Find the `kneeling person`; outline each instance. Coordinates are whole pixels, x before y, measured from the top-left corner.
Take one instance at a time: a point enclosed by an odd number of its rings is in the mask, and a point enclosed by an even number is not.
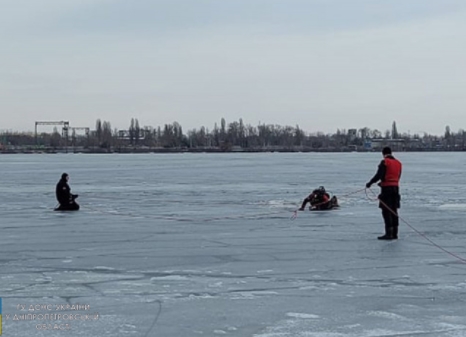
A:
[[[320,188],[314,190],[308,197],[304,199],[300,209],[298,210],[303,211],[308,201],[311,205],[310,210],[325,210],[334,208],[338,206],[338,202],[336,196],[330,197],[323,186],[318,187]]]
[[[67,173],[63,173],[60,180],[56,186],[56,198],[59,203],[59,207],[55,208],[56,211],[72,211],[79,210],[79,206],[75,200],[78,196],[78,195],[71,194],[71,190],[68,184],[69,176]]]

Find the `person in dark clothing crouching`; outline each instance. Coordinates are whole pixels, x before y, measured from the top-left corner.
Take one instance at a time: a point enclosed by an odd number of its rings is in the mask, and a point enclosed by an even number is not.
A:
[[[75,200],[78,196],[78,195],[71,194],[71,190],[68,184],[69,177],[67,173],[63,173],[60,180],[56,186],[56,196],[57,200],[60,205],[54,211],[74,211],[79,210],[80,206],[77,204]]]
[[[311,194],[303,200],[301,207],[298,209],[303,212],[307,203],[310,203],[310,210],[327,210],[332,209],[338,207],[338,201],[335,195],[330,199],[329,193],[327,193],[324,187],[321,186],[317,189],[313,190]]]
[[[382,210],[382,214],[385,225],[385,235],[378,237],[379,240],[389,240],[398,239],[398,229],[399,225],[398,210],[400,206],[399,182],[402,171],[402,165],[400,161],[394,158],[390,147],[383,147],[382,154],[384,158],[380,163],[377,171],[373,178],[366,184],[366,188],[370,188],[372,184],[373,184],[380,180],[379,186],[381,187],[381,192],[379,196],[379,206]]]

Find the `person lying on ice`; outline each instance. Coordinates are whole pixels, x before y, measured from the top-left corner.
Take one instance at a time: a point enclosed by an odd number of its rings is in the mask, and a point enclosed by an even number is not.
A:
[[[310,205],[310,210],[326,210],[338,207],[338,202],[336,196],[330,197],[323,186],[318,187],[320,188],[314,190],[308,197],[304,199],[301,206],[298,210],[303,211],[305,208],[307,203],[309,202],[311,206]]]

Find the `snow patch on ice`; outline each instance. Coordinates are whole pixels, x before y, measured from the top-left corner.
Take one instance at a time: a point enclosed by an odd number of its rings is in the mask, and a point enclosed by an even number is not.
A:
[[[217,282],[208,284],[208,287],[213,288],[217,288],[222,286],[223,284],[223,282],[219,281],[221,282]]]
[[[297,318],[308,319],[316,319],[320,317],[320,316],[312,314],[300,313],[287,313],[286,315],[289,317]]]
[[[176,275],[170,275],[166,276],[153,277],[149,280],[152,282],[161,281],[183,281],[188,280],[188,278],[184,276]]]
[[[466,204],[443,204],[437,207],[440,209],[443,210],[451,210],[462,211],[466,211]]]
[[[113,268],[104,266],[97,266],[93,269],[96,270],[101,270],[110,271],[114,271],[117,269]]]
[[[380,311],[372,311],[368,312],[368,315],[374,316],[381,317],[389,319],[398,320],[406,320],[406,318],[397,314],[388,312]]]

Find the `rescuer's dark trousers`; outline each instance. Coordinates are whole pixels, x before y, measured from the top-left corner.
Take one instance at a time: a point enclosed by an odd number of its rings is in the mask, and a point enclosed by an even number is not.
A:
[[[385,225],[385,235],[392,238],[397,239],[398,237],[399,218],[398,215],[398,208],[400,208],[400,202],[399,187],[395,186],[390,186],[381,188],[381,193],[379,196],[379,207],[381,208],[384,221]]]

